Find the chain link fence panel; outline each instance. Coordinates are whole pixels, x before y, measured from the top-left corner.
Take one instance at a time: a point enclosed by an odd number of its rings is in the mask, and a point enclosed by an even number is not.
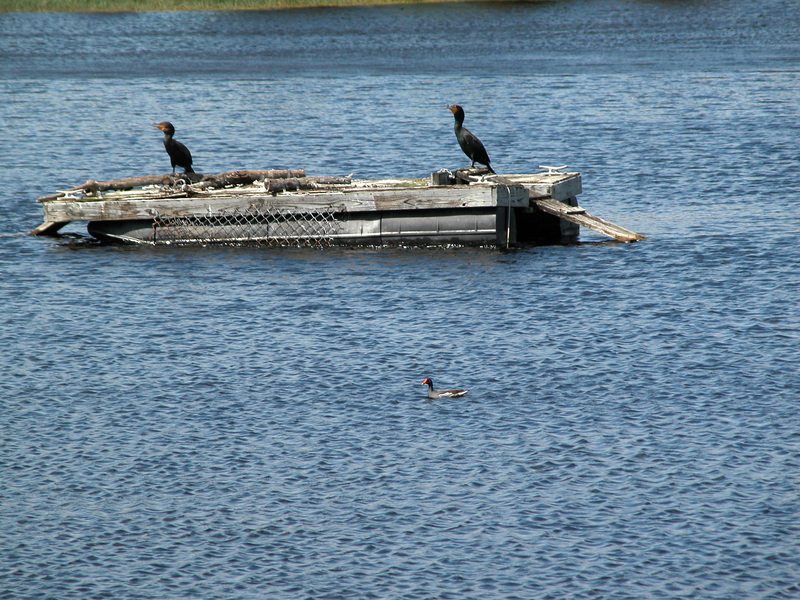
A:
[[[154,242],[162,244],[209,244],[216,243],[273,247],[278,246],[323,247],[332,245],[341,226],[336,217],[338,211],[333,208],[322,208],[300,212],[263,206],[204,216],[197,215],[173,217],[157,216],[154,221]]]

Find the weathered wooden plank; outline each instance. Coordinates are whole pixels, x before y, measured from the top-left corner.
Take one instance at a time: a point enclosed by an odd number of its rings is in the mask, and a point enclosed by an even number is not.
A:
[[[550,198],[533,201],[540,210],[590,229],[619,241],[628,242],[633,242],[646,239],[646,237],[590,214],[580,207],[568,205]]]
[[[351,212],[385,210],[430,209],[468,207],[487,207],[500,205],[527,206],[527,193],[524,188],[481,186],[454,186],[446,188],[404,188],[375,190],[369,189],[334,192],[328,191],[272,195],[265,192],[243,194],[208,193],[189,198],[138,198],[82,201],[70,200],[54,200],[42,204],[45,221],[82,221],[151,219],[157,217],[168,217],[223,214],[238,210],[265,208],[297,212],[326,209]]]
[[[508,206],[520,208],[529,207],[529,195],[526,187],[515,185],[497,185],[492,187],[494,197],[496,206]]]
[[[63,227],[72,221],[59,221],[55,222],[51,221],[46,221],[30,232],[28,235],[35,236],[53,236]]]
[[[582,191],[582,181],[579,173],[540,173],[527,175],[504,175],[500,177],[501,181],[525,186],[529,191],[531,199],[552,198],[562,202],[579,195]]]

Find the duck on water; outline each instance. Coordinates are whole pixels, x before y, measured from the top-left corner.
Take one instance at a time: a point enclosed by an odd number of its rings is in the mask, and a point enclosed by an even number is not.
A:
[[[461,397],[467,394],[468,390],[464,389],[460,389],[435,391],[432,379],[426,377],[422,383],[422,384],[428,386],[427,395],[430,399],[448,398]]]

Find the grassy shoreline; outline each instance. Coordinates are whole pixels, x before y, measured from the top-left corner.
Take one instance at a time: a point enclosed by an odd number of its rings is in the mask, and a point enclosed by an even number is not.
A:
[[[243,10],[270,10],[295,8],[361,6],[399,4],[416,4],[458,0],[0,0],[0,13],[23,12],[137,12]]]

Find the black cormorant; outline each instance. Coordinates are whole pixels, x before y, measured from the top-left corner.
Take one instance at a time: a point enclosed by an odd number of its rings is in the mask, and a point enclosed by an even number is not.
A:
[[[184,168],[185,173],[194,173],[192,166],[192,157],[190,152],[184,144],[173,139],[175,131],[174,126],[169,122],[164,121],[153,126],[164,132],[164,146],[170,158],[173,174],[178,166]]]
[[[454,130],[459,144],[461,148],[471,161],[471,167],[474,167],[476,162],[486,165],[490,172],[495,173],[490,164],[490,160],[486,151],[480,140],[468,130],[463,127],[463,123],[465,114],[463,108],[458,105],[449,105],[447,108],[453,113],[455,120]]]

